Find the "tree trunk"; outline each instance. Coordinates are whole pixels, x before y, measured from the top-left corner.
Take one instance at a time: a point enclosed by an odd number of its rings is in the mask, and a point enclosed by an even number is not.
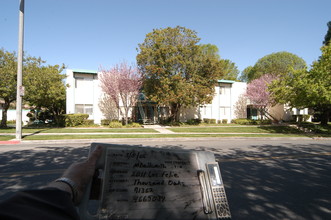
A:
[[[326,109],[323,109],[321,116],[321,125],[325,125],[324,126],[328,125],[330,115],[330,111],[327,107]]]
[[[170,121],[173,122],[178,122],[179,120],[179,112],[181,105],[177,103],[172,103],[171,106],[171,110]]]
[[[6,99],[5,100],[4,107],[2,113],[2,118],[1,122],[0,127],[5,128],[7,127],[7,112],[9,108],[10,104],[10,101]]]
[[[127,107],[125,110],[125,125],[128,125],[128,114],[129,110]]]
[[[60,111],[60,112],[53,109],[52,113],[53,111],[54,122],[56,125],[56,126],[60,127],[64,126],[63,123],[62,119],[63,120],[61,117],[62,111]]]

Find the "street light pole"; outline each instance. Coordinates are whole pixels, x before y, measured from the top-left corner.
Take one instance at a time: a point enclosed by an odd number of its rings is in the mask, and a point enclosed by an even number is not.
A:
[[[17,87],[16,108],[16,139],[21,141],[22,137],[22,98],[24,94],[24,89],[22,85],[22,79],[23,59],[23,47],[24,27],[24,0],[18,0],[20,1],[19,12],[19,26],[18,47],[18,55],[17,60],[18,64],[17,73]]]

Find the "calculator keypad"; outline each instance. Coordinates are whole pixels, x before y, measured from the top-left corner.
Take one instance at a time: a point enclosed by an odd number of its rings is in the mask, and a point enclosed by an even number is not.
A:
[[[217,215],[218,219],[221,219],[230,218],[231,216],[229,207],[225,192],[223,187],[213,187],[213,194],[216,210]]]

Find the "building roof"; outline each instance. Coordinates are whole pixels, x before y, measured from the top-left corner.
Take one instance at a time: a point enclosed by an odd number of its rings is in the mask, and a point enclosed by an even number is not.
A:
[[[93,74],[97,75],[98,73],[98,72],[94,70],[90,70],[78,69],[73,69],[72,71],[75,73],[92,74]]]
[[[217,83],[227,83],[232,84],[236,82],[232,80],[226,80],[222,79],[217,81],[219,82]]]

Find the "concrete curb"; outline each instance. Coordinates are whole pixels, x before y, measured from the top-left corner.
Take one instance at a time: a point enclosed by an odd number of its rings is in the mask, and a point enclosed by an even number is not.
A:
[[[179,141],[177,140],[186,141],[192,141],[197,140],[201,141],[216,140],[224,141],[229,140],[317,140],[315,141],[322,140],[331,140],[331,138],[321,138],[299,137],[192,137],[178,137],[176,138],[117,138],[95,139],[76,139],[54,140],[23,140],[19,143],[25,145],[38,144],[60,144],[77,143],[90,144],[94,142],[105,143],[114,143],[129,142],[138,143],[142,141],[158,142],[163,141]],[[13,141],[8,141],[11,142]],[[1,146],[1,141],[0,144]]]
[[[0,141],[0,145],[10,145],[19,144],[22,142],[18,140],[10,140],[8,141]]]

